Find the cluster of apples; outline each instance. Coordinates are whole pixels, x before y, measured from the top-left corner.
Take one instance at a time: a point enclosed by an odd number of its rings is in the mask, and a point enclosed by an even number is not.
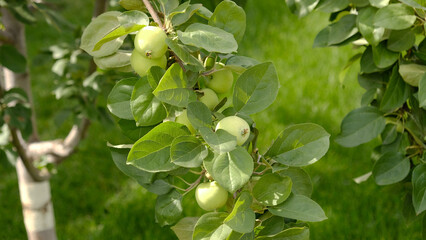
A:
[[[161,28],[153,26],[148,26],[141,29],[136,35],[134,42],[135,48],[132,53],[131,58],[131,65],[135,72],[142,77],[146,75],[148,70],[155,65],[165,69],[167,64],[166,52],[168,48],[166,42],[167,35]],[[233,84],[233,76],[232,71],[220,63],[207,63],[213,59],[207,57],[206,64],[214,65],[212,71],[206,82],[206,87],[197,91],[200,93],[199,101],[203,102],[210,110],[214,110],[220,101],[218,95],[223,97],[228,96],[231,91]],[[228,192],[215,181],[198,184],[195,195],[198,204],[203,210],[210,211],[220,208],[226,204],[228,197]],[[220,120],[216,126],[216,131],[222,129],[235,136],[237,141],[237,145],[241,146],[246,142],[250,134],[250,128],[247,122],[238,116],[229,116]],[[176,117],[176,122],[186,125],[189,130],[195,135],[196,131],[188,119],[186,109],[184,109],[181,114]],[[207,173],[207,177],[212,180],[211,176]]]
[[[142,77],[146,75],[149,69],[154,66],[159,66],[164,69],[166,68],[167,60],[165,53],[167,52],[168,47],[165,41],[166,41],[167,35],[161,28],[153,26],[146,26],[139,31],[136,35],[134,42],[135,49],[132,52],[130,61],[132,67],[138,75]]]

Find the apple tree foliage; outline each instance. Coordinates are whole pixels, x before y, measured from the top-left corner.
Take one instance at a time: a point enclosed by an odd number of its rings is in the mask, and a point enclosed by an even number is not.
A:
[[[321,127],[315,124],[307,123],[290,126],[279,134],[269,149],[258,149],[256,143],[260,135],[253,120],[250,116],[263,110],[273,103],[278,94],[279,82],[274,65],[269,62],[261,63],[251,58],[237,55],[238,43],[242,39],[246,26],[246,16],[244,10],[233,1],[225,0],[218,4],[213,12],[202,5],[174,0],[142,1],[138,0],[121,0],[120,4],[128,11],[109,11],[92,20],[83,33],[81,48],[91,55],[99,68],[123,72],[124,78],[116,82],[108,97],[108,108],[123,133],[130,141],[110,146],[113,159],[118,168],[149,191],[158,195],[155,207],[155,219],[161,226],[170,225],[180,239],[309,239],[309,222],[318,222],[327,218],[321,207],[311,199],[312,185],[309,175],[302,168],[314,163],[326,154],[329,146],[329,134]],[[156,26],[162,28],[167,35],[167,65],[165,69],[154,65],[144,73],[135,74],[132,66],[140,61],[131,60],[135,35],[146,26]],[[229,196],[227,206],[199,217],[183,216],[182,199],[199,184],[208,181],[207,176],[228,191]],[[232,72],[232,88],[226,93],[218,94],[220,102],[210,109],[200,99],[213,74],[224,70]],[[250,126],[250,136],[242,146],[237,145],[237,138],[223,129],[215,130],[215,125],[222,119],[229,116],[237,116],[245,120]]]
[[[352,44],[362,50],[349,61],[360,60],[360,71],[358,77],[359,85],[366,90],[361,100],[361,107],[348,113],[341,123],[341,133],[336,137],[336,142],[345,147],[354,147],[380,137],[381,144],[374,149],[373,158],[375,162],[370,173],[365,176],[372,176],[378,185],[400,184],[404,186],[400,194],[405,197],[403,215],[407,222],[423,218],[426,209],[426,150],[426,33],[426,5],[424,1],[416,0],[343,0],[339,1],[325,0],[306,0],[298,1],[286,0],[287,5],[293,13],[301,17],[316,9],[330,13],[330,24],[318,33],[314,41],[314,47],[328,47]]]

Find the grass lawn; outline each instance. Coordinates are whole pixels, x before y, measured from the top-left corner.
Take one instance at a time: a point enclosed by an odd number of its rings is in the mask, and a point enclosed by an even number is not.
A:
[[[316,34],[327,25],[327,15],[319,13],[300,19],[290,14],[282,1],[263,1],[249,0],[246,6],[247,18],[247,30],[238,53],[264,61],[272,61],[276,66],[281,84],[277,101],[265,111],[253,117],[261,133],[260,146],[264,150],[285,127],[292,124],[310,122],[319,124],[332,134],[330,150],[324,158],[305,169],[310,173],[314,186],[313,199],[323,207],[329,219],[323,222],[311,224],[311,239],[411,239],[421,239],[421,223],[406,226],[401,213],[403,197],[396,186],[377,187],[372,179],[359,185],[354,183],[352,179],[371,170],[373,163],[369,158],[374,142],[351,149],[342,148],[332,141],[338,133],[341,120],[351,110],[359,106],[362,93],[356,79],[358,64],[349,70],[345,78],[340,75],[347,61],[357,50],[347,46],[340,48],[313,49],[312,44]],[[114,166],[105,143],[115,138],[118,132],[114,127],[94,123],[78,152],[58,167],[58,173],[51,181],[58,235],[59,239],[175,239],[174,234],[166,227],[162,228],[155,223],[154,215],[155,195],[148,192],[123,174]],[[31,61],[31,71],[40,121],[39,128],[45,138],[58,137],[66,133],[66,126],[59,128],[54,124],[53,117],[57,105],[49,104],[55,100],[51,93],[53,86],[53,76],[50,72],[50,61],[40,62],[38,52],[41,48],[64,41],[70,41],[71,36],[59,34],[42,23],[37,23],[27,30]],[[0,239],[26,239],[23,223],[15,170],[2,161],[0,165],[0,227]],[[64,10],[65,17],[76,24],[86,24],[90,18],[90,6],[84,12],[80,6],[91,5],[93,1],[75,0]],[[202,211],[196,205],[191,194],[184,199],[185,216],[202,215]]]

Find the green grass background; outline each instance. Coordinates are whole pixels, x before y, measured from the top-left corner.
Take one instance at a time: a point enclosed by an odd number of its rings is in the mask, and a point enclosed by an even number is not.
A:
[[[332,136],[330,149],[326,156],[318,162],[306,168],[314,184],[313,199],[323,207],[329,219],[323,222],[311,224],[311,239],[421,239],[421,226],[420,221],[407,226],[402,218],[401,210],[403,197],[396,186],[378,187],[371,179],[359,185],[354,183],[352,179],[371,170],[373,162],[369,158],[374,142],[351,149],[342,148],[333,142],[342,119],[349,111],[359,106],[362,90],[357,83],[356,76],[359,69],[357,63],[344,78],[341,73],[346,62],[357,50],[348,46],[340,48],[313,49],[312,44],[316,34],[327,25],[327,14],[315,13],[300,19],[290,14],[283,1],[263,1],[249,0],[245,7],[247,15],[247,28],[245,37],[239,47],[239,53],[263,61],[272,61],[276,66],[281,84],[277,101],[268,109],[254,117],[261,134],[260,147],[265,149],[279,132],[289,125],[298,123],[311,122],[322,125]],[[95,123],[91,127],[87,138],[81,143],[78,152],[58,167],[58,173],[51,181],[58,239],[176,239],[168,227],[162,228],[155,223],[154,215],[155,195],[146,191],[119,171],[114,165],[105,143],[119,134],[116,128]],[[41,22],[28,27],[27,33],[31,72],[39,121],[39,129],[44,139],[63,136],[67,130],[66,126],[57,127],[53,120],[58,106],[51,92],[54,86],[53,75],[49,72],[52,62],[40,56],[40,50],[50,45],[65,42],[72,43],[72,34],[58,32]],[[15,169],[2,161],[0,168],[0,239],[26,239],[24,228]],[[93,1],[67,0],[59,10],[70,21],[77,25],[86,25],[90,20]],[[190,195],[184,199],[185,216],[191,216],[202,213]]]

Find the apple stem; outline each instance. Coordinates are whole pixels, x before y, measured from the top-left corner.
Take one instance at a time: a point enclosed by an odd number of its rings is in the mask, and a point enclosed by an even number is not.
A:
[[[186,190],[175,185],[170,185],[176,189],[183,191],[184,191]]]
[[[204,169],[201,174],[196,181],[191,184],[190,185],[187,189],[183,190],[186,192],[183,195],[183,196],[187,194],[188,193],[200,183],[202,178],[203,178],[206,171]]]
[[[179,176],[176,176],[176,177],[186,184],[190,186],[192,184],[186,181],[186,180]]]

